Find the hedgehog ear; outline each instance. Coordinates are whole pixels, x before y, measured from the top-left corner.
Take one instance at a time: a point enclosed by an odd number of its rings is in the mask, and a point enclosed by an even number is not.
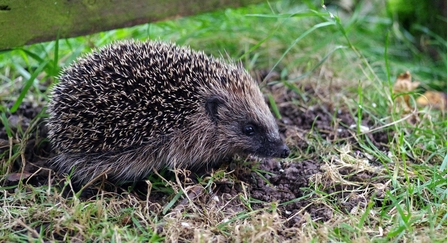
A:
[[[207,113],[210,117],[213,122],[216,124],[219,118],[218,115],[218,107],[224,103],[219,97],[215,96],[210,96],[212,97],[207,98],[205,105],[205,109]]]

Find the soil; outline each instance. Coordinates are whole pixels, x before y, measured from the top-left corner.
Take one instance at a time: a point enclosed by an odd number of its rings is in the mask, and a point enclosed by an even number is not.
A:
[[[349,191],[350,187],[339,183],[335,183],[324,177],[325,154],[306,140],[318,137],[332,146],[342,146],[348,143],[355,147],[357,144],[350,126],[356,124],[356,120],[349,111],[334,107],[323,102],[319,104],[308,104],[298,95],[292,92],[283,90],[284,94],[280,96],[275,96],[282,117],[278,122],[282,134],[293,151],[297,153],[303,153],[302,157],[291,160],[280,161],[275,159],[268,159],[242,165],[228,165],[227,170],[232,170],[236,180],[231,183],[217,182],[213,193],[222,198],[231,198],[248,190],[249,197],[255,201],[252,205],[256,208],[262,208],[272,203],[277,203],[280,214],[287,222],[286,227],[298,226],[304,222],[303,215],[308,214],[313,220],[326,221],[332,218],[333,210],[322,203],[318,203],[318,199],[322,195],[314,191],[315,181],[320,178],[320,190],[330,196],[332,200],[340,201],[340,209],[349,213],[357,205],[368,202],[368,197],[352,195],[348,196],[342,191]],[[22,174],[27,183],[37,186],[48,184],[48,177],[50,172],[46,163],[53,153],[48,142],[44,119],[40,118],[36,124],[35,119],[41,111],[42,107],[35,107],[31,104],[23,103],[16,113],[7,115],[14,134],[22,134],[20,130],[24,131],[29,128],[33,131],[28,136],[18,135],[12,139],[12,143],[26,146],[24,155],[14,160],[9,167],[8,174],[3,183],[9,185],[14,185],[18,183]],[[358,173],[348,168],[337,171],[352,182],[358,182],[360,186],[372,181],[376,175],[371,170]],[[385,131],[366,134],[371,142],[380,149],[386,149],[390,135]],[[5,127],[0,127],[0,155],[8,155],[10,141]],[[154,203],[166,204],[168,197],[167,193],[152,191],[149,200]],[[135,185],[135,190],[145,199],[147,184],[142,183]],[[375,127],[374,122],[363,116],[362,125],[368,127]],[[229,208],[234,211],[241,211],[240,202],[236,202]],[[22,166],[22,159],[26,160],[25,167]],[[308,89],[306,95],[313,95]],[[198,181],[194,177],[191,181]]]

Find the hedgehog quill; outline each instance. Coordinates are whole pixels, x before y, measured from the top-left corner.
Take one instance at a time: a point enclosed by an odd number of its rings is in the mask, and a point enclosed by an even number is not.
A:
[[[57,154],[50,162],[53,168],[60,173],[72,174],[72,180],[76,183],[84,184],[101,174],[106,174],[109,181],[116,182],[137,181],[145,178],[153,170],[165,167],[196,169],[205,166],[214,165],[234,155],[254,155],[260,157],[287,157],[290,151],[280,137],[275,119],[269,109],[257,84],[244,68],[187,48],[157,41],[142,42],[132,41],[123,41],[106,46],[78,59],[75,63],[63,70],[52,92],[52,97],[48,107],[49,113],[48,125],[49,129],[49,138]]]

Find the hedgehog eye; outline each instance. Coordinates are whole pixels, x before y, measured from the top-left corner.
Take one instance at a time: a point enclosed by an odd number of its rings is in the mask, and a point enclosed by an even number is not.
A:
[[[248,124],[244,126],[243,130],[244,134],[248,136],[251,136],[255,135],[256,131],[255,127],[253,126],[255,125],[249,124]]]

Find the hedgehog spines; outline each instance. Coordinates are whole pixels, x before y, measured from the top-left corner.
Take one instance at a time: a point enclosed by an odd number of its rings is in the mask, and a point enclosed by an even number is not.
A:
[[[275,120],[270,112],[256,83],[245,70],[238,66],[187,48],[160,42],[142,42],[127,41],[111,44],[79,59],[76,63],[65,69],[59,77],[60,83],[55,86],[49,106],[49,138],[59,155],[51,161],[57,170],[67,173],[74,168],[74,178],[81,182],[94,178],[97,174],[106,173],[113,180],[139,180],[152,170],[165,166],[172,167],[196,168],[208,164],[214,164],[234,154],[253,154],[265,157],[283,157],[289,151],[280,138]],[[243,132],[248,125],[256,130],[255,136]]]

